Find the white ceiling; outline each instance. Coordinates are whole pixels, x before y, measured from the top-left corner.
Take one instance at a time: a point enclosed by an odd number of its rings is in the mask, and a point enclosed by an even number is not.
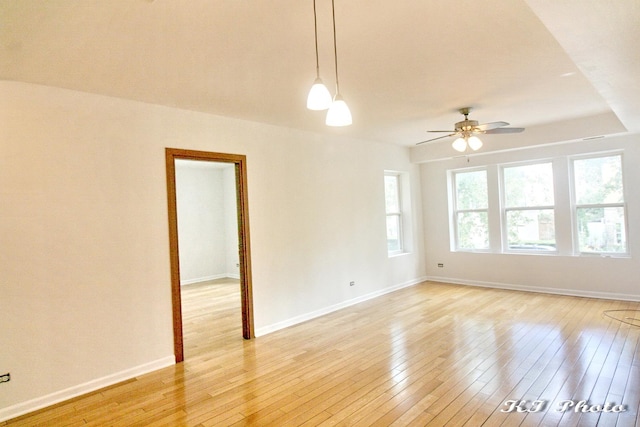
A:
[[[473,106],[472,118],[481,122],[506,121],[535,135],[536,128],[558,133],[568,139],[640,130],[640,56],[637,44],[640,37],[640,0],[447,0],[335,0],[340,89],[352,112],[354,124],[346,128],[329,128],[324,125],[324,113],[305,109],[306,95],[315,77],[313,0],[4,0],[0,3],[0,79],[22,81],[95,93],[290,127],[411,146],[435,135],[426,133],[426,129],[451,129],[462,117],[456,112],[459,107]],[[332,92],[335,84],[330,0],[317,0],[321,76]]]

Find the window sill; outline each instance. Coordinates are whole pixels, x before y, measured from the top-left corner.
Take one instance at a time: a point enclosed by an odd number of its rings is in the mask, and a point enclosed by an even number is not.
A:
[[[582,253],[579,253],[574,256],[576,256],[588,258],[598,257],[599,258],[616,258],[627,259],[631,258],[630,254],[628,253],[623,253],[619,254],[613,253],[591,253],[586,252]]]
[[[388,258],[396,258],[411,254],[411,252],[394,252],[392,253],[388,253]]]
[[[501,252],[501,254],[514,255],[524,255],[545,256],[560,256],[561,254],[557,251],[519,251],[515,250],[517,251],[507,251]]]
[[[454,249],[456,250],[452,250],[452,252],[457,253],[478,253],[487,254],[494,253],[489,250],[481,249]]]
[[[486,250],[452,250],[451,253],[478,254],[509,255],[541,256],[546,257],[551,257],[596,258],[625,259],[631,259],[632,257],[629,253],[621,254],[617,254],[609,253],[605,254],[595,253],[561,253],[557,251],[512,251],[494,252]]]

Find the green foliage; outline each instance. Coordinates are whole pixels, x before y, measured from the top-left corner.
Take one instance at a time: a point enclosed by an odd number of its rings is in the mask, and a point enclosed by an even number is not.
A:
[[[480,171],[464,172],[455,174],[456,192],[456,201],[458,210],[484,209],[488,208],[487,182],[487,175],[485,170],[478,170]]]
[[[618,203],[623,201],[621,156],[606,157],[575,160],[574,165],[576,196],[576,202],[581,205],[612,203]]]
[[[487,183],[487,175],[485,170],[477,170],[479,171],[462,172],[455,174],[456,194],[456,205],[459,212],[457,218],[457,237],[458,247],[462,249],[488,249],[489,245],[488,230],[488,215],[486,211],[474,212],[463,212],[466,210],[486,210],[488,206]]]
[[[458,235],[458,247],[462,249],[489,249],[488,223],[488,217],[487,212],[460,212],[457,219]]]
[[[575,160],[573,166],[576,195],[577,211],[577,222],[579,246],[581,252],[626,252],[624,208],[620,207],[605,207],[596,205],[624,203],[623,190],[621,155],[613,156]]]
[[[554,205],[553,178],[552,163],[541,163],[528,165],[507,167],[504,168],[505,207],[523,207],[550,206]]]

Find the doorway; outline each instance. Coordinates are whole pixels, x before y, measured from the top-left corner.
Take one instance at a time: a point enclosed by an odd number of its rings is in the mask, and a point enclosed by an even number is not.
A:
[[[183,329],[182,324],[181,278],[179,256],[176,187],[176,160],[192,160],[233,164],[235,171],[236,200],[238,227],[238,248],[242,326],[242,337],[250,340],[254,335],[251,273],[250,262],[249,227],[247,188],[246,157],[241,155],[166,148],[165,152],[167,179],[169,231],[171,278],[174,348],[174,352],[177,363],[182,362],[184,358]]]

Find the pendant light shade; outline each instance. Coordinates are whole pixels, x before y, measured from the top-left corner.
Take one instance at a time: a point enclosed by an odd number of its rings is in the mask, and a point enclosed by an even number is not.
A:
[[[332,102],[332,98],[330,92],[319,77],[317,77],[314,82],[313,86],[309,92],[307,99],[307,108],[311,110],[326,110],[331,106]]]
[[[465,139],[461,137],[459,137],[453,142],[452,146],[455,150],[459,152],[463,152],[465,151],[467,147],[467,143]]]
[[[337,46],[336,35],[335,12],[334,0],[332,0],[333,37],[334,41],[334,59],[335,67],[336,89],[336,94],[333,99],[331,106],[328,111],[325,123],[329,126],[347,126],[352,124],[352,117],[349,109],[346,103],[340,94],[338,74],[338,65]]]
[[[326,120],[326,125],[331,126],[347,126],[352,124],[352,117],[349,109],[346,103],[340,94],[336,94],[330,107],[327,113]]]
[[[317,24],[316,3],[315,0],[313,1],[314,15],[314,36],[315,44],[316,66],[316,78],[309,92],[307,99],[307,108],[311,110],[325,110],[329,108],[332,102],[331,94],[320,78],[319,69],[318,41],[317,32]]]
[[[482,147],[483,143],[482,142],[479,138],[475,136],[472,136],[468,138],[467,143],[470,148],[475,151]]]

